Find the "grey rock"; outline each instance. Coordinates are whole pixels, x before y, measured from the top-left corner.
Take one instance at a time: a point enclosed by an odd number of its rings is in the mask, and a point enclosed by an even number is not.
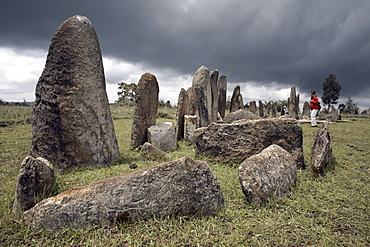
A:
[[[98,181],[88,185],[71,189],[53,197],[43,200],[31,209],[23,213],[25,223],[33,229],[45,228],[50,229],[61,229],[65,227],[82,228],[87,227],[91,224],[102,225],[111,225],[118,222],[130,221],[144,217],[162,217],[173,216],[212,215],[224,206],[224,198],[218,181],[205,161],[196,161],[185,157],[179,159],[144,169]]]
[[[317,133],[312,150],[311,161],[311,168],[314,174],[319,175],[319,174],[323,174],[324,170],[324,169],[329,163],[332,157],[332,149],[330,132],[328,126],[324,123],[320,128]]]
[[[309,102],[306,101],[306,103],[305,101],[303,107],[302,112],[302,118],[310,119],[310,111]]]
[[[240,91],[240,87],[241,86],[237,85],[236,86],[234,89],[233,94],[231,99],[230,112],[234,112],[240,109],[242,109],[244,108],[242,95]]]
[[[31,208],[38,202],[48,196],[51,192],[53,188],[54,182],[54,174],[53,167],[47,160],[40,157],[36,158],[29,156],[27,156],[22,162],[18,176],[15,198],[13,206],[13,213],[18,215],[18,214]]]
[[[223,120],[223,123],[231,123],[235,121],[244,119],[247,120],[254,120],[259,119],[258,117],[248,110],[244,109],[240,109],[238,110],[230,113],[225,116]]]
[[[219,73],[217,69],[215,70],[213,70],[210,75],[211,93],[211,99],[212,103],[210,111],[211,115],[210,118],[210,122],[217,122],[218,108],[218,101],[219,103],[218,96],[218,86],[217,81],[218,83],[218,77]]]
[[[297,177],[297,167],[292,156],[285,150],[281,147],[275,144],[273,144],[265,149],[260,153],[252,156],[243,161],[243,162],[239,167],[239,179],[243,192],[247,198],[247,200],[251,203],[259,206],[265,203],[271,198],[284,196],[291,193],[291,189],[295,182]]]
[[[337,122],[339,119],[339,113],[337,109],[333,106],[331,106],[330,113],[330,118],[331,122]]]
[[[151,126],[148,129],[148,142],[162,150],[167,151],[172,151],[176,150],[177,146],[177,139],[175,134],[175,130],[172,126],[172,122],[166,122],[164,123],[163,123]]]
[[[140,150],[142,154],[145,158],[158,159],[171,159],[171,157],[169,154],[157,147],[148,142],[145,142]]]
[[[260,99],[259,104],[259,108],[258,106],[259,110],[259,115],[260,117],[264,117],[264,107],[262,102]]]
[[[222,119],[223,118],[225,117],[226,106],[227,96],[227,78],[225,75],[221,75],[219,78],[217,83],[218,87],[218,111]]]
[[[193,138],[195,130],[197,129],[197,116],[187,115],[185,115],[184,118],[184,140],[185,140],[191,143],[194,143],[194,138]]]
[[[289,101],[288,108],[289,114],[291,118],[296,119],[298,119],[299,103],[299,94],[297,97],[296,92],[296,88],[294,84],[291,88],[290,99],[289,97],[288,103]]]
[[[254,114],[256,114],[256,108],[257,110],[256,102],[254,101],[250,101],[249,111],[253,113]]]
[[[31,156],[36,157],[43,157],[50,161],[59,168],[64,169],[79,166],[101,166],[119,157],[119,148],[115,134],[106,91],[105,79],[101,51],[95,30],[89,19],[83,16],[76,15],[63,22],[53,35],[50,46],[45,67],[36,87],[36,97],[33,107]]]
[[[179,95],[177,104],[176,121],[176,135],[177,139],[181,139],[184,138],[184,115],[188,114],[190,110],[190,105],[189,96],[188,92],[184,89],[182,88]]]
[[[195,104],[198,108],[196,114],[189,113],[193,115],[197,115],[197,123],[198,127],[201,127],[209,125],[211,117],[212,99],[211,92],[211,88],[210,77],[208,68],[202,65],[196,72],[193,78],[192,85],[195,94],[194,101],[190,100],[190,104]]]
[[[196,145],[196,153],[200,155],[204,155],[218,160],[225,163],[240,163],[250,156],[258,153],[272,144],[276,144],[282,147],[292,155],[298,168],[304,168],[303,148],[302,144],[303,140],[303,134],[302,129],[298,121],[291,119],[278,119],[272,118],[270,119],[248,120],[241,120],[230,123],[217,124],[213,123],[206,127],[196,130],[194,134],[194,138]]]
[[[131,141],[130,146],[137,147],[142,145],[148,141],[147,130],[149,127],[156,124],[156,120],[158,109],[158,100],[159,88],[158,83],[156,78],[153,74],[149,73],[144,73],[141,77],[138,83],[136,97],[135,107],[133,121],[131,137]]]

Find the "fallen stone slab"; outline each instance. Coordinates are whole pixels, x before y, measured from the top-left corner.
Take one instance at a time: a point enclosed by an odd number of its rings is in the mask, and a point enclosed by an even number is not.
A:
[[[174,216],[212,215],[224,205],[224,198],[218,181],[205,161],[195,161],[186,157],[130,173],[101,180],[85,186],[73,188],[58,195],[42,201],[24,213],[25,223],[34,229],[44,228],[53,229],[60,229],[64,227],[83,228],[91,224],[104,225],[111,225],[115,223],[133,220],[137,218],[155,216],[159,217]]]
[[[240,120],[232,123],[220,124],[213,123],[206,127],[200,128],[195,131],[194,136],[196,147],[196,153],[200,155],[204,155],[218,160],[224,163],[240,163],[252,155],[260,153],[264,149],[273,144],[276,144],[282,147],[292,155],[298,168],[304,168],[303,145],[303,133],[300,124],[294,119],[273,119],[245,120]]]
[[[140,151],[145,158],[156,159],[167,159],[167,160],[171,159],[171,156],[169,154],[162,150],[154,146],[150,143],[149,142],[145,142]]]
[[[231,123],[235,121],[244,119],[247,120],[255,120],[260,118],[254,114],[250,111],[246,109],[239,109],[239,110],[232,112],[226,115],[223,120],[223,123]]]
[[[315,175],[323,174],[324,169],[329,163],[332,157],[332,150],[330,132],[328,126],[324,123],[320,128],[317,133],[312,150],[311,161],[311,168],[312,170]]]
[[[246,159],[239,167],[239,180],[241,184],[243,192],[249,202],[258,206],[259,206],[265,203],[271,198],[285,196],[283,195],[291,193],[291,188],[295,183],[297,175],[297,167],[292,156],[285,150],[281,147],[275,144],[273,144],[261,152]]]

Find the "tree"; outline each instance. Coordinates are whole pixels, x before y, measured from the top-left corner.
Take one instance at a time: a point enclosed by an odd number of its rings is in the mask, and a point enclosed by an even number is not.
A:
[[[346,102],[346,103],[342,112],[346,114],[358,114],[359,112],[359,106],[358,108],[357,103],[355,103],[353,99],[352,100],[350,96],[347,101]]]
[[[118,96],[119,97],[117,102],[119,103],[124,102],[130,102],[135,101],[136,97],[136,95],[137,85],[134,83],[128,84],[124,82],[120,82],[119,84],[118,82],[118,89],[121,90],[117,92]]]
[[[337,80],[336,81],[336,76],[333,74],[329,74],[329,75],[322,84],[323,84],[323,90],[322,103],[323,101],[324,105],[328,105],[328,111],[330,108],[331,104],[337,104],[338,102],[339,96],[340,94],[341,86]]]

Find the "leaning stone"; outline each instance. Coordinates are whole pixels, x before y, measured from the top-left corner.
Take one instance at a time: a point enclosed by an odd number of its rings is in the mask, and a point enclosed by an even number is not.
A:
[[[52,190],[54,182],[54,177],[53,166],[45,159],[40,157],[38,158],[34,158],[28,155],[22,162],[18,176],[18,180],[16,188],[16,193],[14,202],[13,207],[13,213],[18,214],[31,208],[38,202],[49,195]]]
[[[243,161],[243,162],[239,167],[239,180],[241,184],[243,192],[247,198],[247,200],[251,203],[259,206],[267,202],[269,198],[280,197],[291,192],[291,188],[295,183],[297,175],[297,167],[292,156],[285,150],[281,147],[275,144],[273,144],[265,149],[260,153],[252,156]]]
[[[59,168],[66,169],[78,166],[101,166],[114,160],[119,157],[120,153],[108,102],[101,51],[95,30],[89,19],[83,16],[76,15],[63,22],[54,34],[50,45],[45,67],[36,87],[36,97],[33,107],[31,156],[36,157],[43,157],[50,161]]]
[[[238,110],[230,113],[225,116],[223,120],[224,123],[231,123],[235,121],[244,119],[247,120],[255,120],[259,118],[254,114],[248,110],[244,109],[240,109]]]
[[[160,124],[154,125],[148,128],[148,142],[162,150],[167,151],[172,151],[176,150],[177,146],[177,139],[176,137],[174,128],[172,128],[172,123],[170,122],[166,122]]]
[[[253,113],[254,114],[256,114],[256,108],[257,110],[256,102],[254,101],[250,101],[249,111]]]
[[[302,129],[298,121],[291,119],[273,119],[247,120],[240,120],[232,123],[212,124],[206,127],[196,130],[194,134],[194,138],[196,145],[196,153],[200,155],[204,155],[218,160],[225,163],[240,163],[250,156],[258,153],[272,144],[276,144],[282,147],[292,155],[298,168],[304,168],[303,148],[302,144],[303,140],[303,134]]]
[[[43,200],[34,207],[24,213],[24,219],[26,224],[34,229],[44,228],[57,230],[65,227],[80,228],[87,227],[92,224],[101,225],[110,225],[121,222],[130,221],[140,218],[147,217],[190,216],[197,215],[201,216],[212,215],[224,206],[224,198],[218,181],[205,161],[195,161],[189,158],[184,157],[179,159],[144,169],[98,181],[88,185],[71,189],[53,197]]]
[[[148,142],[147,130],[149,127],[156,124],[156,120],[158,108],[158,100],[159,88],[157,80],[155,76],[150,73],[144,73],[138,83],[137,90],[135,107],[133,121],[131,137],[131,141],[130,146],[137,147],[143,145],[147,140]]]
[[[166,159],[170,160],[171,158],[171,156],[167,153],[160,149],[154,146],[150,143],[149,142],[145,142],[141,149],[142,150],[140,150],[144,157],[154,159]]]
[[[319,174],[323,174],[324,169],[328,164],[330,161],[332,157],[332,150],[330,132],[328,126],[324,123],[318,131],[315,140],[312,150],[311,161],[311,168],[314,174],[319,175]]]
[[[234,88],[233,94],[231,100],[230,108],[230,112],[234,112],[240,109],[242,109],[244,108],[242,96],[239,85],[235,85],[237,86]]]

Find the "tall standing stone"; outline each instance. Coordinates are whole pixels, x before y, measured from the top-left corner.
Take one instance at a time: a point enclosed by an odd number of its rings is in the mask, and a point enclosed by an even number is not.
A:
[[[210,111],[212,103],[211,98],[212,100],[211,93],[211,85],[209,71],[206,66],[202,65],[196,72],[193,78],[192,85],[195,95],[195,101],[189,101],[193,104],[197,104],[198,109],[197,110],[197,123],[198,127],[208,126],[210,122],[210,117],[211,113]]]
[[[242,94],[240,92],[240,87],[238,84],[234,89],[233,94],[231,100],[230,112],[234,112],[240,109],[242,109],[244,108],[243,103]]]
[[[254,114],[256,114],[256,110],[257,106],[256,108],[256,102],[254,101],[250,101],[249,111],[250,111]]]
[[[264,117],[264,108],[263,104],[261,100],[259,100],[259,115],[260,117]]]
[[[222,119],[223,118],[225,117],[226,104],[227,98],[227,78],[225,75],[221,75],[218,80],[217,84],[218,90],[218,110]]]
[[[188,92],[184,89],[182,88],[179,95],[177,104],[176,121],[176,135],[177,139],[185,138],[184,137],[184,115],[188,114],[189,110],[189,106],[190,104],[189,100],[189,96]]]
[[[306,102],[304,102],[302,113],[302,117],[305,118],[310,118],[310,109],[309,104],[306,100]]]
[[[147,129],[151,126],[156,124],[156,119],[158,108],[158,100],[159,88],[158,83],[156,78],[153,74],[149,73],[144,73],[138,83],[137,90],[135,107],[133,121],[131,137],[131,146],[137,147],[143,144],[148,141],[147,133]]]
[[[289,105],[288,104],[289,109],[288,109],[290,117],[294,119],[298,119],[299,103],[299,94],[297,97],[296,92],[296,88],[294,84],[291,88],[290,98]]]
[[[63,22],[53,35],[50,46],[45,67],[36,87],[36,97],[33,107],[31,156],[45,158],[60,168],[65,169],[78,166],[93,166],[105,164],[119,157],[119,150],[109,106],[106,90],[104,71],[102,61],[102,56],[96,32],[90,20],[84,16],[76,15]]]
[[[218,78],[219,73],[217,69],[212,71],[210,76],[211,92],[212,105],[210,110],[211,110],[210,122],[217,122],[218,108],[218,88],[217,84]]]

